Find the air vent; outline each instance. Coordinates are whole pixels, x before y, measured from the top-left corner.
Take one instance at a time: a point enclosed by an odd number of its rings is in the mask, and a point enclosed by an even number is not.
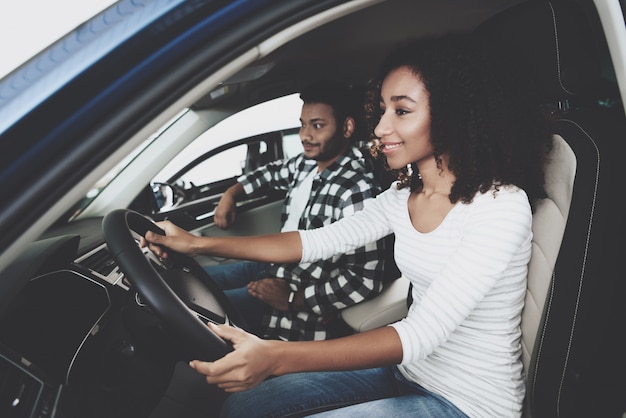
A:
[[[10,417],[29,417],[33,414],[40,396],[42,384],[23,371],[11,364],[6,362],[0,362],[0,386],[3,389],[0,398],[0,415]]]
[[[108,250],[106,244],[102,244],[102,245],[78,258],[75,263],[85,267],[101,278],[114,285],[118,285],[128,290],[128,286],[124,282],[122,273]]]
[[[117,266],[115,262],[106,247],[102,247],[95,252],[85,258],[79,262],[79,264],[90,269],[91,270],[100,274],[105,277],[108,277],[109,275]]]
[[[2,352],[6,350],[4,347],[0,347],[0,387],[2,390],[0,393],[0,417],[38,417],[51,416],[51,412],[55,409],[58,399],[59,392],[55,386],[46,383],[30,371],[34,371],[34,366],[27,364],[20,364],[3,355]],[[17,360],[17,356],[11,354],[11,358]]]

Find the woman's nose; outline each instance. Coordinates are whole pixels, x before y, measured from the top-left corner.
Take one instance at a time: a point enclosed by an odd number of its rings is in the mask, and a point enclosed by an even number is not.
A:
[[[382,136],[388,135],[391,130],[390,124],[388,122],[384,112],[381,116],[379,121],[374,129],[374,134],[379,138],[384,137]]]

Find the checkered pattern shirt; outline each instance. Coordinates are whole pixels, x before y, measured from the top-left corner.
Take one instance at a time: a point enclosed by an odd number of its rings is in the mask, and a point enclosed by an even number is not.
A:
[[[322,340],[333,336],[329,331],[329,320],[336,318],[339,310],[363,301],[377,295],[383,288],[384,276],[383,271],[384,241],[381,240],[331,258],[313,263],[273,264],[266,276],[286,279],[293,291],[304,290],[308,311],[286,312],[273,309],[263,319],[267,338],[289,340]],[[354,146],[342,156],[314,178],[310,197],[299,221],[298,229],[312,229],[327,225],[362,209],[367,200],[372,198],[381,191],[374,181],[373,174],[366,169],[363,154]],[[287,191],[281,217],[283,225],[288,217],[292,192],[317,166],[316,161],[304,158],[302,154],[293,158],[268,164],[238,179],[248,195],[260,190],[280,190]]]

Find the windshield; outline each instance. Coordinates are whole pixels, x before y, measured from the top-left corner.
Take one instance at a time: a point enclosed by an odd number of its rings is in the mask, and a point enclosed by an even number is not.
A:
[[[164,131],[186,112],[189,110],[185,109],[169,121],[160,129],[143,142],[134,150],[92,186],[92,187],[87,193],[62,219],[64,221],[70,222],[79,216],[83,211],[118,174],[127,166],[144,150]]]
[[[145,141],[137,148],[120,162],[96,183],[78,203],[68,212],[69,217],[65,216],[64,218],[69,222],[73,220],[81,214],[82,212],[99,194],[117,175],[121,170],[125,167],[142,151],[147,147],[149,143],[153,141],[155,137],[152,137]]]

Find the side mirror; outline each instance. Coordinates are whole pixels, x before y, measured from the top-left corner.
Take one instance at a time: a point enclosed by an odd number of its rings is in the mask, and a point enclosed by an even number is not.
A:
[[[154,195],[157,205],[160,211],[164,210],[168,210],[174,208],[177,204],[181,202],[183,197],[178,194],[176,189],[172,184],[166,183],[156,182],[151,184],[152,191]]]

